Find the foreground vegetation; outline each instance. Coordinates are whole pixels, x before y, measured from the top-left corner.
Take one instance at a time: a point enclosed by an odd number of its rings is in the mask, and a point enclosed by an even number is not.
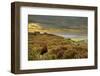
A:
[[[60,36],[58,36],[51,34],[44,33],[42,34],[39,32],[36,32],[32,33],[28,33],[28,60],[45,60],[60,59],[72,59],[87,58],[88,56],[87,42],[83,40],[79,41],[75,41],[70,39],[71,38],[66,39]]]

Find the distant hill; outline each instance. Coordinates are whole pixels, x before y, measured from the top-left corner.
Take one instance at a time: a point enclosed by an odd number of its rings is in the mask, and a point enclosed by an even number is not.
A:
[[[56,39],[54,38],[59,39],[64,39],[64,37],[59,36],[52,34],[47,33],[45,32],[46,33],[34,32],[30,32],[28,33],[29,37],[30,40],[30,36],[31,37],[35,38],[36,36],[37,39],[42,39],[42,38],[46,40],[46,39],[48,40],[51,39],[49,40],[54,39]],[[35,36],[35,37],[34,37],[34,36]]]

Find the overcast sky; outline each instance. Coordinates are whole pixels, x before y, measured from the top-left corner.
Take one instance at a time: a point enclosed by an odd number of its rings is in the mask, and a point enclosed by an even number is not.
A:
[[[54,16],[40,15],[28,15],[28,22],[30,23],[31,22],[36,23],[40,23],[41,25],[42,26],[48,28],[61,28],[59,29],[63,28],[67,28],[66,29],[70,28],[74,29],[78,28],[76,29],[87,29],[88,24],[87,26],[88,22],[87,24],[88,21],[88,18],[86,17],[80,17],[66,16]]]

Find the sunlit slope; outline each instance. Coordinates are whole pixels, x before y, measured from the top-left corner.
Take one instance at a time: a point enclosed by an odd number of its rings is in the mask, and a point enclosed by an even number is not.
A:
[[[66,39],[60,36],[58,36],[51,34],[45,33],[35,32],[33,33],[28,33],[28,59],[31,60],[44,60],[59,59],[73,59],[86,58],[88,57],[88,53],[87,44],[85,41],[74,41],[69,38]]]

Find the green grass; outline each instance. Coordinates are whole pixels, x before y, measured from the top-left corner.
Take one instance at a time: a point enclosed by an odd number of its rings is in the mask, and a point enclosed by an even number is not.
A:
[[[46,60],[61,59],[74,59],[87,58],[88,56],[87,44],[84,40],[80,41],[82,40],[74,40],[69,38],[67,39],[63,38],[63,37],[50,34],[44,33],[45,34],[41,34],[38,32],[36,33],[28,33],[28,60]]]

